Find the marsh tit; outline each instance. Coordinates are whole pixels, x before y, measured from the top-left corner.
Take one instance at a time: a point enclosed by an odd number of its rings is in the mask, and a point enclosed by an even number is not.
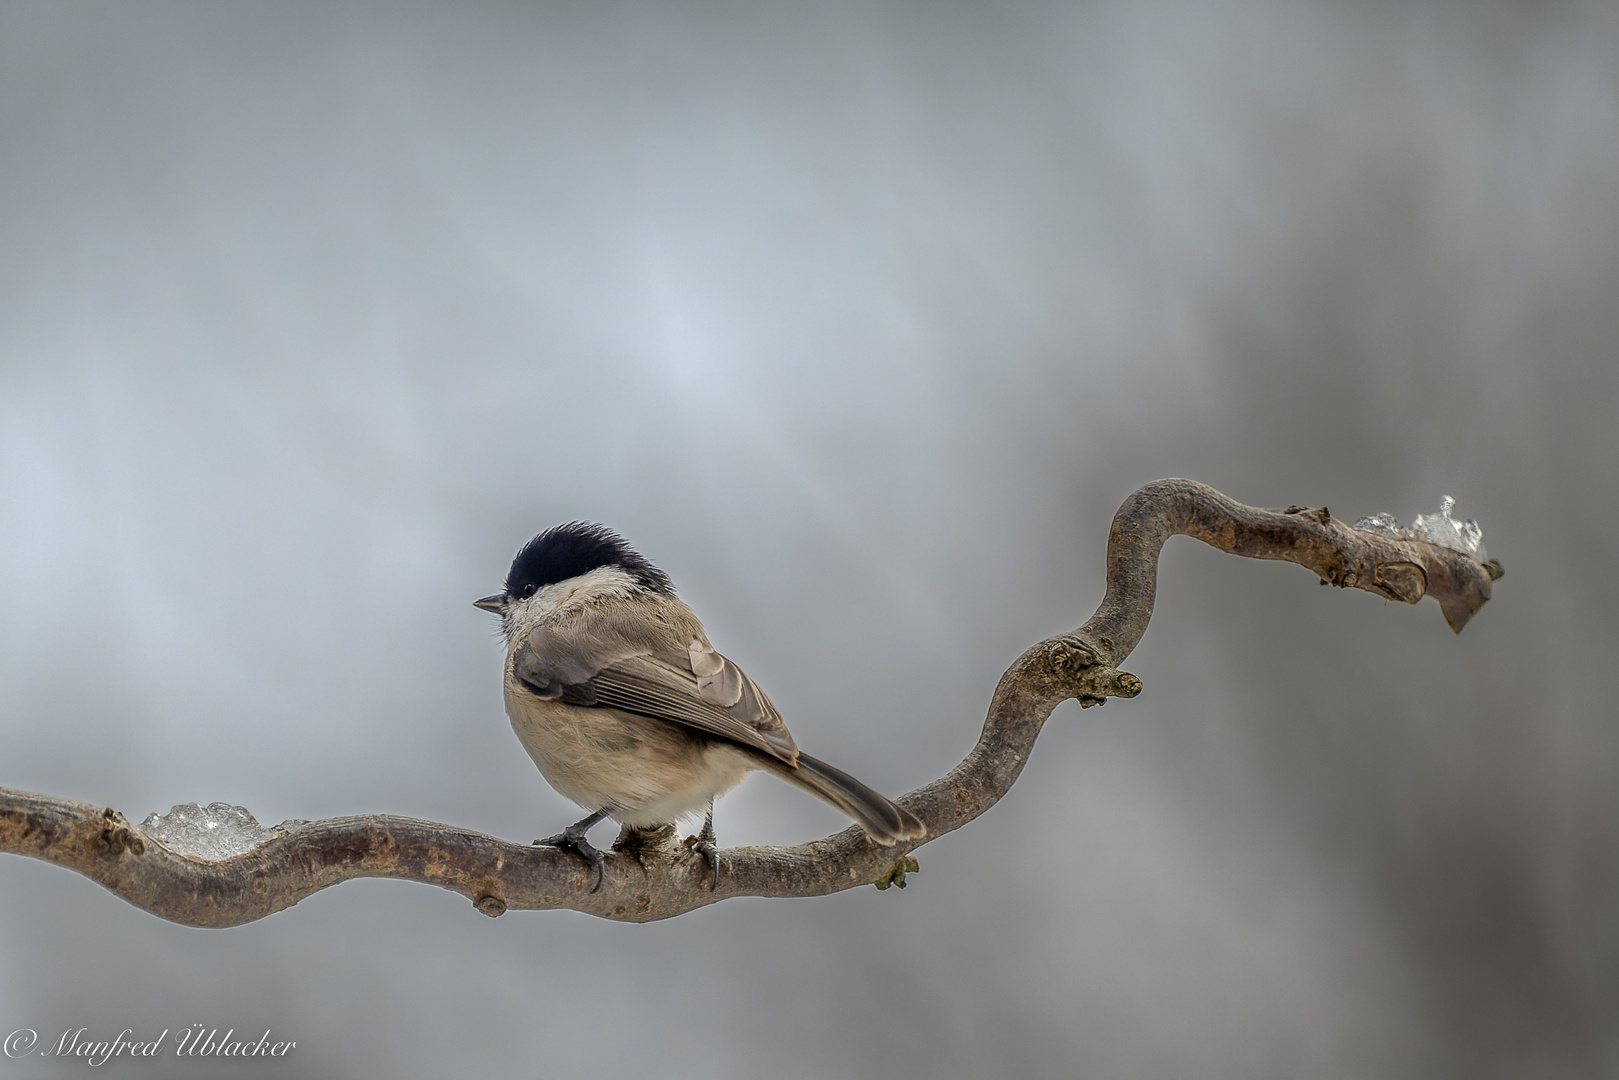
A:
[[[535,842],[574,851],[596,871],[595,891],[602,883],[603,855],[587,842],[585,832],[606,817],[633,828],[657,827],[705,811],[704,827],[692,843],[718,876],[713,820],[713,802],[754,770],[765,770],[814,794],[855,819],[875,842],[887,845],[922,837],[927,830],[915,816],[849,775],[800,751],[766,694],[730,660],[713,649],[697,617],[676,595],[669,577],[602,525],[574,522],[538,534],[517,552],[501,592],[475,601],[477,607],[500,615],[507,649],[504,671],[504,705],[518,738],[548,783],[591,814],[558,834]]]

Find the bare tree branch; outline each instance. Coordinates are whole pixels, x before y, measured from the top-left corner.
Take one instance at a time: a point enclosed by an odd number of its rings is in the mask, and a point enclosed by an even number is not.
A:
[[[1078,630],[1038,643],[1017,659],[1001,678],[977,744],[950,774],[898,800],[928,826],[926,840],[895,847],[878,847],[856,826],[825,838],[791,847],[741,847],[721,851],[719,885],[711,891],[706,864],[679,841],[672,828],[622,833],[597,893],[580,859],[557,849],[516,844],[446,825],[388,815],[346,817],[305,824],[244,854],[215,863],[183,855],[146,836],[114,809],[0,788],[0,850],[42,859],[88,876],[137,906],[176,923],[207,927],[237,926],[288,908],[316,891],[359,876],[415,880],[459,892],[490,917],[511,909],[569,908],[612,919],[641,922],[667,918],[734,896],[819,896],[866,884],[903,884],[915,848],[965,825],[995,804],[1017,779],[1045,720],[1061,701],[1076,697],[1084,707],[1140,693],[1141,682],[1117,668],[1140,641],[1152,613],[1159,551],[1170,535],[1186,534],[1234,555],[1294,562],[1315,572],[1325,584],[1353,587],[1412,604],[1431,594],[1457,633],[1487,600],[1500,568],[1446,547],[1355,530],[1320,509],[1261,510],[1237,503],[1211,488],[1189,480],[1160,480],[1132,493],[1113,519],[1107,550],[1107,592],[1096,614]]]

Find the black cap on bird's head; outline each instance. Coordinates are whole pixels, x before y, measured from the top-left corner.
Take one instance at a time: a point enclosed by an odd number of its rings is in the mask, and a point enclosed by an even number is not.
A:
[[[521,548],[512,562],[502,593],[476,600],[475,606],[499,614],[513,601],[526,599],[545,586],[577,577],[604,566],[618,566],[643,588],[673,596],[673,586],[668,576],[631,548],[625,540],[603,525],[576,521],[554,527],[537,535]]]

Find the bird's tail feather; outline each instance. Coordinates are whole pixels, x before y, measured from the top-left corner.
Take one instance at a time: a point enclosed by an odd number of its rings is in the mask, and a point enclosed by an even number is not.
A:
[[[889,845],[926,836],[927,830],[917,817],[846,773],[799,751],[796,768],[774,759],[769,760],[768,765],[778,775],[822,799],[852,817],[878,843]]]

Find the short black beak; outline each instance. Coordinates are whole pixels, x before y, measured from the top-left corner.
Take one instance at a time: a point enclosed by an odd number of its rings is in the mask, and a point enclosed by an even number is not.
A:
[[[505,594],[495,594],[474,601],[474,606],[498,615],[503,615],[507,605],[507,600]]]

